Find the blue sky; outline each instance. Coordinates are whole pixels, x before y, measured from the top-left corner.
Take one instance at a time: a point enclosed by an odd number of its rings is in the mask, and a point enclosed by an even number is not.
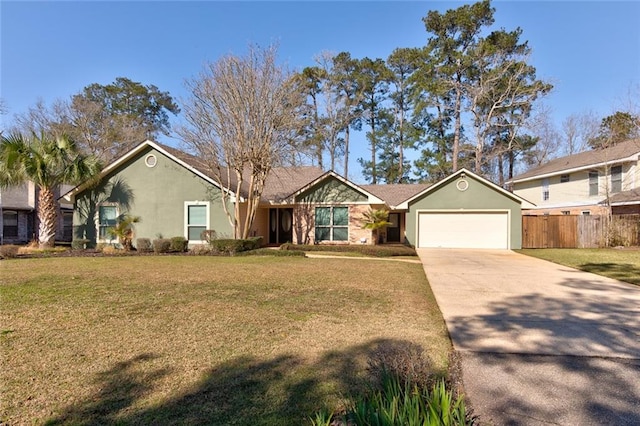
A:
[[[0,4],[1,44],[0,97],[9,112],[2,119],[7,124],[13,114],[23,112],[42,98],[46,103],[73,95],[91,83],[107,84],[122,76],[146,84],[154,84],[179,100],[187,96],[183,81],[197,75],[206,61],[214,61],[224,53],[244,54],[248,43],[263,45],[278,42],[281,59],[293,70],[313,65],[313,56],[324,50],[350,52],[353,57],[386,58],[394,48],[424,46],[427,37],[422,20],[429,10],[443,11],[460,6],[462,2],[428,1],[395,2],[385,1],[331,2],[243,2],[185,1],[91,2],[16,2],[3,0]],[[591,110],[601,116],[609,115],[618,108],[630,88],[640,84],[640,2],[550,1],[495,1],[495,28],[513,29],[520,26],[533,51],[531,62],[538,70],[538,76],[553,82],[556,90],[545,100],[558,123],[570,114]],[[356,157],[367,155],[362,137],[352,151],[354,178],[359,181]],[[160,140],[176,145],[178,141]]]

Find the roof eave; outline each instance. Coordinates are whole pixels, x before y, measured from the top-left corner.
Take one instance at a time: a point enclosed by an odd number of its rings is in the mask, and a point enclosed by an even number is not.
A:
[[[638,161],[638,154],[634,154],[624,158],[607,161],[576,167],[569,169],[564,169],[552,172],[535,175],[520,179],[513,179],[506,182],[512,184],[530,181],[565,174],[569,174],[574,173],[579,171],[588,170],[596,168],[600,168],[606,166],[614,164]]]
[[[125,154],[110,164],[101,171],[96,180],[100,180],[124,163],[142,151],[147,147],[151,147],[205,180],[218,188],[222,188],[221,184],[211,177],[185,162],[169,152],[151,140],[145,140]],[[94,181],[93,179],[76,186],[60,197],[65,199],[66,201],[73,202],[76,195],[80,192],[86,190]],[[235,196],[233,192],[226,188],[225,189],[229,194],[232,202],[235,202]],[[240,197],[241,203],[244,199]]]

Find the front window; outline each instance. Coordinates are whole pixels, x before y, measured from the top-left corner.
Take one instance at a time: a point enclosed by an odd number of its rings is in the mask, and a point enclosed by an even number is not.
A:
[[[203,241],[203,232],[209,229],[209,202],[187,202],[185,205],[185,236],[190,243],[198,243]]]
[[[589,174],[589,195],[592,196],[597,196],[598,194],[599,185],[598,180],[599,175],[597,171],[590,171]]]
[[[349,220],[347,207],[316,207],[315,212],[315,241],[348,241],[348,226]]]
[[[98,240],[110,240],[111,238],[108,231],[109,229],[114,227],[117,223],[118,213],[117,205],[99,205],[98,230]]]
[[[7,211],[3,211],[3,236],[6,238],[18,238],[18,215],[17,211],[5,210]]]
[[[615,166],[611,168],[611,192],[613,193],[622,191],[622,166]]]

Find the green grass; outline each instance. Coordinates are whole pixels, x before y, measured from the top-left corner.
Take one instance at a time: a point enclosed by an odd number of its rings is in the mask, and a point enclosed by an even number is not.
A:
[[[521,253],[585,271],[594,273],[638,285],[640,285],[640,250],[634,249],[525,249],[518,251]]]
[[[443,375],[450,346],[446,328],[420,265],[403,262],[377,262],[372,260],[253,257],[232,258],[185,256],[144,256],[136,257],[35,258],[0,261],[0,340],[2,347],[0,424],[245,424],[304,425],[319,408],[339,409],[346,396],[360,393],[368,384],[367,362],[383,347],[401,347],[409,343],[420,345],[436,369]]]

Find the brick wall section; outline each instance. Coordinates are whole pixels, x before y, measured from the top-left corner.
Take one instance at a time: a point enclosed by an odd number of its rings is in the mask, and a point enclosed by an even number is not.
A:
[[[616,206],[612,206],[612,214],[640,214],[640,204],[636,204],[634,205]]]
[[[546,209],[537,209],[523,210],[522,213],[524,215],[542,215],[546,214],[551,215],[561,215],[567,210],[569,215],[581,215],[584,211],[589,211],[591,215],[601,215],[606,214],[607,208],[601,205],[585,205],[587,206],[569,207],[565,207]]]
[[[349,244],[362,244],[360,240],[365,239],[367,244],[373,244],[372,231],[368,229],[363,229],[363,213],[369,210],[370,206],[368,205],[353,205],[349,207]]]
[[[315,231],[314,227],[315,209],[316,205],[310,204],[302,204],[294,207],[293,215],[294,217],[294,231],[293,239],[296,244],[314,244]],[[362,244],[360,239],[365,238],[367,244],[373,244],[372,235],[372,231],[367,229],[362,229],[362,214],[370,208],[369,205],[350,205],[349,208],[349,238],[347,242],[334,242],[326,241],[321,244]]]

